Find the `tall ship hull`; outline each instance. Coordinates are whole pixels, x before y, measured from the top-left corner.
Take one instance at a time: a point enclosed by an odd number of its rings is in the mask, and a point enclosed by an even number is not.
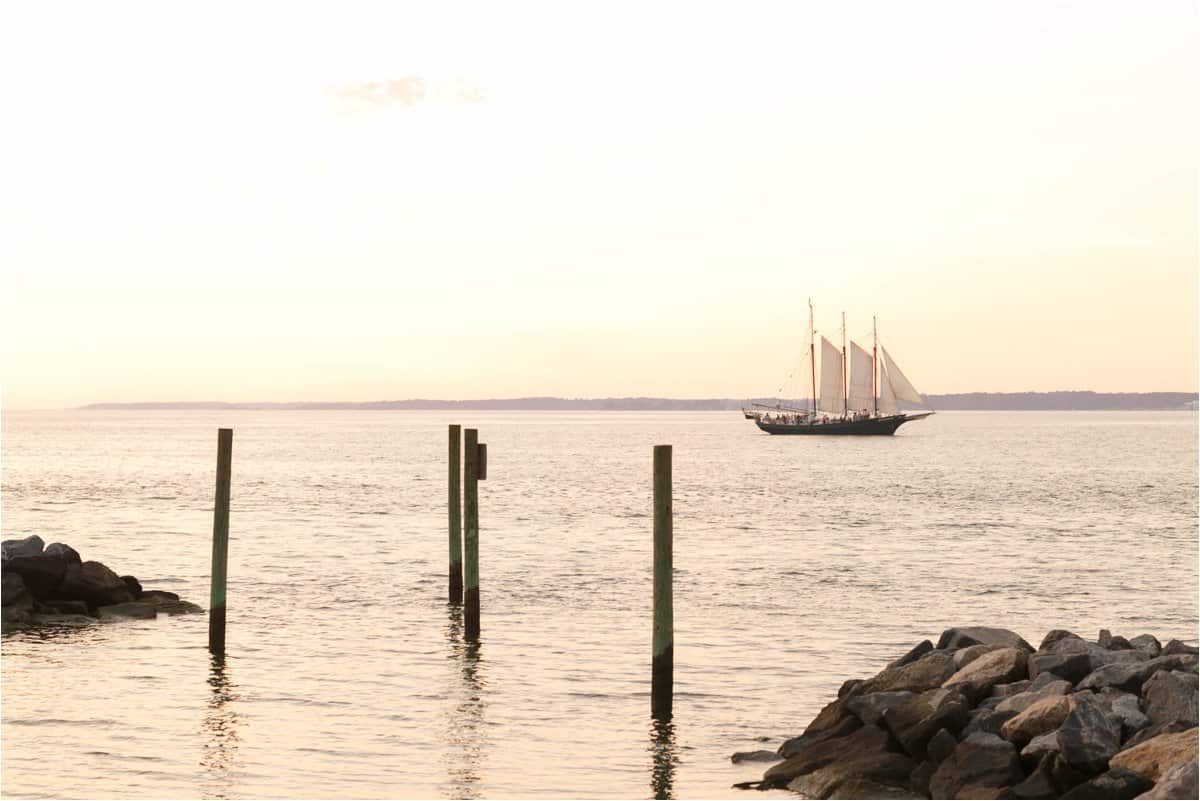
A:
[[[930,413],[922,413],[913,415],[903,414],[868,418],[856,420],[834,420],[827,422],[810,421],[788,422],[780,422],[768,421],[763,418],[755,418],[755,423],[760,430],[772,435],[835,435],[882,436],[892,435],[903,423],[927,417]]]
[[[808,357],[810,361],[811,393],[809,408],[753,403],[750,409],[743,409],[744,416],[753,421],[761,431],[774,435],[824,435],[885,436],[894,434],[902,424],[931,416],[933,412],[901,412],[899,402],[924,406],[924,400],[880,343],[874,324],[872,330],[873,345],[870,351],[853,341],[847,342],[845,316],[842,314],[842,341],[840,349],[825,336],[820,336],[820,383],[817,379],[817,338],[810,301]]]

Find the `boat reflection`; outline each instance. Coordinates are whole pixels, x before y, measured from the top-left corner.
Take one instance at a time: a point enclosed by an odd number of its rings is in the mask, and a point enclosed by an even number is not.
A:
[[[650,742],[648,748],[652,756],[651,779],[651,790],[655,799],[671,799],[675,767],[678,763],[675,740],[675,725],[668,716],[667,718],[652,718],[650,733]]]
[[[206,770],[204,798],[235,798],[241,795],[237,787],[234,769],[239,743],[238,725],[239,717],[232,704],[239,699],[236,685],[232,682],[224,655],[212,655],[210,669],[207,681],[211,689],[208,707],[202,726],[204,737],[201,765]]]
[[[448,660],[454,665],[446,695],[448,702],[445,731],[446,743],[444,758],[446,762],[447,781],[441,793],[447,798],[474,799],[482,797],[481,762],[487,747],[486,724],[484,720],[485,704],[483,693],[486,683],[482,669],[481,646],[478,641],[466,641],[464,637],[462,608],[457,606],[449,608],[449,617],[446,629],[449,646]]]

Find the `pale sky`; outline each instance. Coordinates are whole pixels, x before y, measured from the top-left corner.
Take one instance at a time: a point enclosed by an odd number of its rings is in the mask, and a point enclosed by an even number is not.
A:
[[[0,275],[0,372],[4,408],[56,408],[100,401],[175,400],[283,401],[558,396],[746,397],[774,394],[802,357],[810,295],[821,331],[840,339],[840,312],[859,341],[878,315],[881,339],[920,391],[1193,391],[1197,389],[1197,174],[1200,121],[1200,22],[1195,2],[695,3],[219,3],[6,3],[0,13]]]

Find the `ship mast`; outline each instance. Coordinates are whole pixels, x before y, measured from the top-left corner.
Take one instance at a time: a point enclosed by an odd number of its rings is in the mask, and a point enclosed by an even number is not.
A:
[[[843,310],[842,315],[842,322],[843,344],[842,352],[843,368],[843,399],[844,403],[843,416],[844,418],[848,416],[848,394],[847,371],[846,331],[845,313]]]
[[[809,298],[810,320],[810,357],[812,384],[812,412],[815,419],[817,408],[816,384],[815,379],[815,328],[811,298]]]
[[[877,324],[875,316],[873,316],[873,342],[872,365],[873,398],[874,412],[875,416],[878,416],[878,400],[877,357],[878,344],[877,337]]]

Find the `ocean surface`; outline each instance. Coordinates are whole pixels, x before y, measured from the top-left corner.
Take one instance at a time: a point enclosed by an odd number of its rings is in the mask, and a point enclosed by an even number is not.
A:
[[[2,641],[2,793],[10,797],[416,797],[763,798],[730,789],[731,783],[761,777],[762,764],[732,765],[731,752],[770,747],[799,732],[847,678],[870,676],[914,644],[953,625],[1002,625],[1036,643],[1051,628],[1197,640],[1197,415],[1193,412],[955,412],[904,426],[894,438],[767,437],[737,413],[355,412],[67,412],[5,412],[2,422],[2,537],[36,534],[207,607],[217,427],[234,427],[227,658],[216,663],[206,650],[207,617],[199,615],[10,634]],[[480,484],[482,637],[478,647],[464,644],[460,614],[446,605],[446,423],[477,427],[488,446],[489,480]],[[674,444],[675,608],[675,717],[658,729],[649,717],[652,447]]]

